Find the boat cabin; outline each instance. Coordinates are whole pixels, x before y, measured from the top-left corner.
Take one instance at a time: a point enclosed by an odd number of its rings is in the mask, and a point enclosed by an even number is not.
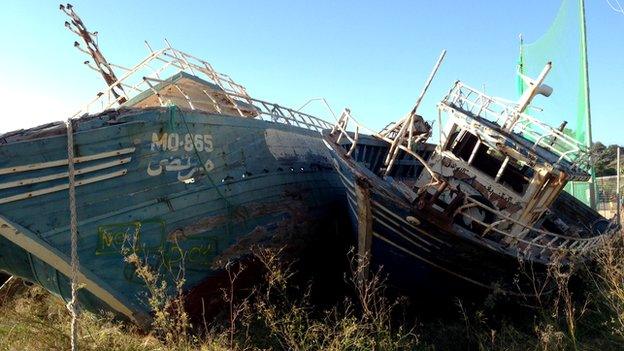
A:
[[[455,86],[438,106],[439,112],[449,117],[441,135],[441,143],[428,161],[430,168],[448,182],[448,187],[443,191],[432,186],[435,182],[429,172],[422,172],[416,186],[438,198],[432,200],[433,206],[445,211],[451,205],[464,215],[461,223],[474,231],[503,231],[520,239],[539,226],[539,222],[569,181],[587,181],[590,176],[584,169],[587,159],[584,147],[562,131],[549,126],[518,109],[518,105],[499,101],[457,81]],[[463,202],[458,204],[460,196]]]

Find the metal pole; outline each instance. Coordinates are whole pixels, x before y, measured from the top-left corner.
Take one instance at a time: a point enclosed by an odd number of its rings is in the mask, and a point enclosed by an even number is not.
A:
[[[621,222],[621,213],[620,202],[621,198],[620,189],[620,149],[619,145],[617,145],[616,162],[616,201],[617,201],[616,205],[617,223],[620,224]]]
[[[580,0],[581,37],[582,53],[583,57],[583,71],[585,83],[585,88],[584,92],[586,104],[586,127],[587,131],[586,146],[591,149],[592,145],[591,112],[590,105],[589,78],[588,67],[586,26],[585,7],[585,0]],[[596,184],[595,179],[595,173],[593,161],[590,157],[590,163],[591,167],[590,172],[591,176],[591,180],[589,188],[590,192],[590,205],[594,210],[596,207],[595,188]]]

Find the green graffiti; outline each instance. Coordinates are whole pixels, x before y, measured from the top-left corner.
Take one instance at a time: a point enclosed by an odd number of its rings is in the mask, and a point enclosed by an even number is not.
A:
[[[165,221],[158,219],[102,225],[98,227],[98,240],[95,252],[96,255],[117,255],[121,257],[136,254],[144,262],[162,272],[173,271],[183,266],[189,270],[203,270],[208,268],[218,251],[218,242],[216,238],[203,236],[182,237],[181,241],[175,240],[167,240]],[[123,275],[126,280],[133,283],[142,284],[135,272],[136,268],[133,264],[124,262]]]
[[[164,245],[166,241],[165,224],[165,220],[153,219],[151,220],[137,221],[125,223],[121,223],[102,225],[98,227],[98,240],[95,252],[96,255],[101,255],[120,254],[125,249],[131,247],[135,253],[146,251],[160,250]],[[147,231],[152,231],[159,234],[144,239],[141,234]]]

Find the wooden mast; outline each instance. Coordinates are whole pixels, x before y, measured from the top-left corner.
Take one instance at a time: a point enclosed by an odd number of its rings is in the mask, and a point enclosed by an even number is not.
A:
[[[92,37],[98,33],[96,32],[92,33],[88,31],[86,27],[80,18],[75,12],[71,4],[64,5],[60,4],[60,9],[70,17],[70,22],[65,21],[65,26],[80,37],[86,45],[86,50],[81,48],[79,43],[75,41],[74,46],[92,57],[96,67],[89,66],[100,73],[108,86],[112,87],[111,92],[120,105],[127,101],[125,92],[121,84],[117,84],[118,80],[110,65],[102,54],[97,43]],[[90,65],[87,60],[85,64]]]

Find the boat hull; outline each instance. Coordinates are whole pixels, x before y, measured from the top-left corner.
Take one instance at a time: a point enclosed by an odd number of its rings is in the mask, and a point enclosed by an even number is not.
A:
[[[358,148],[350,158],[345,155],[346,151],[342,146],[331,147],[335,167],[346,189],[353,232],[358,233],[358,226],[363,225],[360,206],[370,206],[372,229],[369,255],[372,264],[387,274],[391,283],[408,294],[449,295],[461,294],[481,296],[485,293],[497,292],[509,295],[534,295],[546,292],[551,288],[546,280],[546,267],[541,264],[522,261],[493,247],[489,248],[468,239],[475,234],[466,232],[451,219],[444,223],[437,218],[419,209],[416,203],[409,200],[387,182],[372,172],[359,159]],[[358,202],[357,192],[368,192],[369,200],[368,205]],[[360,140],[362,146],[367,142]],[[328,140],[327,145],[333,144]]]
[[[249,254],[253,245],[304,245],[308,236],[313,234],[317,222],[328,216],[332,204],[342,201],[342,187],[330,162],[330,156],[318,133],[301,128],[259,120],[207,114],[171,108],[114,111],[74,121],[74,152],[77,158],[76,198],[79,237],[80,279],[85,287],[79,295],[82,306],[92,310],[111,310],[140,324],[150,323],[146,285],[136,276],[133,265],[123,259],[134,252],[168,280],[183,266],[185,272],[186,288],[191,289],[219,272],[226,263]],[[67,179],[67,140],[64,127],[50,126],[41,129],[5,135],[0,152],[0,269],[37,283],[66,300],[70,297],[68,278],[70,243]]]

